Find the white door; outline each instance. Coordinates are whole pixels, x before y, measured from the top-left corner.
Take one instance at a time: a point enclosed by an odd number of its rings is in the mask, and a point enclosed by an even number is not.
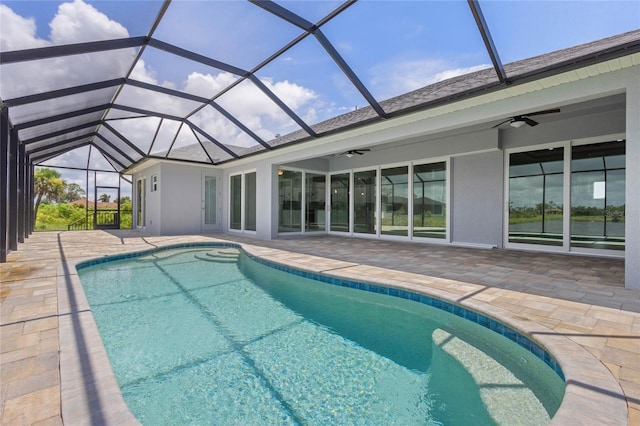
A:
[[[203,174],[202,179],[202,221],[201,228],[202,232],[210,232],[219,230],[219,212],[217,198],[217,177],[205,174]]]

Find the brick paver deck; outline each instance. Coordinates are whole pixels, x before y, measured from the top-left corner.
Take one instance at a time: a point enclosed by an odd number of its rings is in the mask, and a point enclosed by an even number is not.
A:
[[[113,424],[135,423],[114,388],[108,362],[97,348],[101,347],[99,337],[91,328],[91,314],[71,290],[76,280],[73,263],[83,259],[183,242],[222,240],[239,242],[254,254],[280,263],[339,276],[378,282],[424,292],[472,307],[511,324],[543,341],[569,373],[568,390],[557,423],[570,418],[579,422],[592,411],[600,413],[588,418],[591,424],[640,424],[640,290],[624,289],[624,264],[623,260],[498,250],[485,250],[327,236],[263,241],[231,235],[155,237],[134,231],[35,232],[8,257],[8,262],[0,265],[0,356],[1,408],[3,425]]]

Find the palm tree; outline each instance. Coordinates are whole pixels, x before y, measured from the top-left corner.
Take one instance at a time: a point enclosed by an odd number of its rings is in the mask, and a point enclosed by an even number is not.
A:
[[[56,200],[63,195],[66,184],[61,178],[61,176],[57,171],[47,168],[42,168],[34,171],[34,191],[37,197],[34,209],[34,222],[37,215],[39,206],[43,198],[52,201]]]
[[[99,198],[98,197],[98,201],[102,202],[106,202],[106,203],[110,202],[110,195],[106,194],[101,194]]]

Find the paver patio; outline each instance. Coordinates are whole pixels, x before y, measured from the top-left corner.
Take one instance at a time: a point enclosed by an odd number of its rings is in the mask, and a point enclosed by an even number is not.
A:
[[[75,346],[76,356],[69,358],[61,348],[73,333],[71,317],[90,317],[90,311],[67,310],[69,295],[59,291],[75,274],[73,263],[83,259],[186,242],[223,240],[238,242],[255,255],[292,266],[348,278],[378,282],[424,292],[469,306],[525,329],[537,339],[546,339],[564,354],[576,349],[587,355],[573,359],[559,359],[562,365],[579,372],[568,384],[577,396],[585,396],[587,401],[598,401],[601,415],[589,419],[596,424],[640,424],[640,290],[624,289],[624,260],[499,250],[488,250],[325,236],[264,241],[227,234],[154,237],[135,231],[34,232],[0,267],[1,326],[0,331],[2,425],[50,425],[65,424],[111,424],[134,421],[114,408],[123,402],[103,393],[102,376],[109,376],[109,365],[95,365],[94,349],[101,344],[88,330],[86,322],[73,323],[87,339]],[[563,403],[578,417],[595,408],[579,406],[585,402],[569,398]],[[84,366],[75,372],[83,386],[72,391],[64,387],[70,381],[68,371],[83,362]],[[606,367],[604,376],[593,365]],[[87,370],[96,376],[87,380]]]

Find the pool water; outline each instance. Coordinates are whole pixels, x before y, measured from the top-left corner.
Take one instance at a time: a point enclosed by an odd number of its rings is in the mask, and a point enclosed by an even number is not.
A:
[[[203,425],[306,424],[421,425],[546,424],[559,407],[564,391],[564,381],[540,359],[507,338],[460,317],[417,302],[311,280],[259,264],[234,248],[203,247],[165,250],[80,268],[78,273],[125,400],[138,420],[145,425]]]

